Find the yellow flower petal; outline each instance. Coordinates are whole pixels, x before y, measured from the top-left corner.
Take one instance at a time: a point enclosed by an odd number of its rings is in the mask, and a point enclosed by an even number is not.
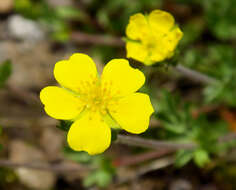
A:
[[[82,94],[87,93],[88,90],[87,87],[93,85],[93,84],[97,79],[97,71],[96,66],[92,59],[88,56],[84,54],[78,53],[76,53],[71,56],[69,60],[60,61],[56,63],[54,70],[54,75],[57,81],[64,87],[72,90]]]
[[[158,44],[155,44],[154,48],[151,51],[150,55],[150,59],[152,63],[160,62],[167,58],[168,54],[170,50],[168,44],[167,46],[167,42],[162,39],[160,39]]]
[[[143,73],[137,69],[135,69],[130,66],[128,61],[124,59],[113,59],[105,66],[103,71],[101,80],[102,84],[102,87],[103,91],[109,91],[109,96],[114,97],[121,97],[131,93],[135,92],[143,85],[145,81],[145,77]]]
[[[103,152],[109,147],[111,140],[111,131],[110,129],[105,122],[101,120],[101,119],[98,115],[94,115],[90,113],[88,113],[85,115],[80,119],[73,123],[68,133],[67,140],[70,147],[76,151],[85,151],[89,153],[91,155],[98,154]]]
[[[148,128],[150,117],[154,110],[152,106],[148,95],[141,93],[135,93],[133,94],[128,96],[121,99],[117,104],[112,106],[108,108],[111,115],[120,126],[125,130],[131,133],[138,134],[143,132]]]
[[[176,26],[176,27],[169,32],[164,39],[164,40],[166,43],[166,47],[169,51],[173,52],[176,47],[178,43],[181,39],[183,35],[183,34],[179,27]]]
[[[129,23],[126,28],[126,34],[128,37],[129,38],[133,40],[140,40],[143,36],[147,34],[149,30],[149,28],[147,20],[143,14],[139,13],[130,17],[129,22]]]
[[[132,58],[138,61],[143,62],[144,62],[147,56],[147,51],[144,46],[140,43],[136,42],[127,42],[126,45],[127,54],[127,58]]]
[[[45,110],[48,115],[56,119],[61,119],[68,120],[73,119],[79,115],[83,108],[83,104],[80,102],[79,98],[74,96],[74,95],[62,88],[54,86],[49,86],[41,90],[40,94],[40,98],[41,102],[45,105]]]
[[[150,62],[151,64],[149,65],[154,64],[155,64],[155,63],[163,61],[166,57],[166,53],[165,53],[158,48],[155,48],[157,49],[153,49],[157,51],[152,51],[152,55],[151,53],[150,58],[151,61]]]
[[[174,25],[175,20],[174,19],[172,15],[167,12],[160,10],[154,10],[149,14],[148,19],[150,25],[153,30],[155,30],[155,32],[164,32],[164,33],[169,31]]]

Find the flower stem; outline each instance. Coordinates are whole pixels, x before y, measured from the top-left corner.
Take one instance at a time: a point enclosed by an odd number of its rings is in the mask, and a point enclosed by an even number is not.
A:
[[[197,144],[191,143],[177,143],[173,141],[168,141],[154,140],[146,139],[139,137],[123,135],[118,135],[117,138],[117,143],[140,147],[146,148],[157,149],[157,150],[164,149],[173,150],[178,150],[182,149],[189,150],[196,148],[197,148]],[[230,134],[227,134],[218,138],[218,142],[219,144],[231,142],[236,140],[236,134],[228,133]]]
[[[179,143],[166,141],[154,140],[145,139],[138,137],[122,135],[118,135],[117,138],[117,142],[121,144],[124,144],[133,146],[137,146],[145,148],[159,149],[163,149],[163,148],[171,150],[188,149],[192,149],[196,147],[196,144],[190,143],[181,144]]]
[[[215,79],[199,72],[191,69],[189,68],[187,68],[182,65],[178,64],[175,68],[175,70],[181,73],[187,77],[193,80],[193,81],[200,82],[204,84],[214,84],[218,82],[219,81]]]

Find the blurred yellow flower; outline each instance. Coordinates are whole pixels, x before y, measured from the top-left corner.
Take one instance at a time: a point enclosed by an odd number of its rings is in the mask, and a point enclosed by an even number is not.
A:
[[[136,92],[145,82],[145,77],[142,72],[131,67],[126,59],[113,59],[105,66],[101,76],[98,75],[95,63],[88,55],[77,53],[71,56],[69,60],[65,60],[57,62],[54,69],[54,75],[61,87],[53,86],[49,86],[43,89],[40,94],[40,98],[45,107],[45,110],[48,115],[56,119],[69,120],[74,121],[68,133],[67,140],[71,148],[77,151],[87,151],[90,155],[102,153],[109,147],[111,139],[111,131],[110,127],[118,127],[132,133],[138,134],[143,132],[148,128],[150,117],[154,110],[152,106],[148,95],[142,93]]]
[[[138,61],[142,62],[147,65],[151,65],[157,62],[163,61],[164,59],[169,58],[174,54],[174,51],[180,39],[182,38],[183,34],[179,27],[175,23],[175,21],[172,15],[164,11],[160,10],[154,10],[148,15],[144,15],[140,13],[134,15],[130,17],[129,22],[126,29],[126,34],[128,38],[126,43],[127,57],[132,58]]]

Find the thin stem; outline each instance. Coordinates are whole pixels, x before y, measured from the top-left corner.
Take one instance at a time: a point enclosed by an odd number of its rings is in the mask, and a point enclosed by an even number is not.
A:
[[[189,68],[187,68],[182,65],[178,65],[175,67],[175,71],[176,70],[184,75],[194,81],[203,83],[204,84],[213,84],[217,83],[217,80],[204,74],[197,71],[193,70]]]
[[[119,158],[115,159],[113,162],[113,164],[117,167],[121,167],[133,165],[150,160],[159,158],[165,156],[174,152],[175,152],[174,150],[162,149],[158,150],[156,150],[151,152],[147,152],[136,155],[130,156],[126,156]]]
[[[138,137],[122,135],[118,135],[117,139],[117,143],[140,147],[154,149],[160,150],[160,149],[177,150],[183,149],[187,150],[191,150],[192,149],[197,148],[197,144],[191,143],[175,143],[177,142],[155,140],[145,139]],[[219,144],[230,142],[234,140],[236,140],[236,134],[232,134],[230,133],[220,137],[219,136],[218,143],[221,143]]]
[[[226,135],[219,138],[218,141],[220,143],[225,143],[236,140],[236,134],[234,133],[230,133]]]
[[[51,171],[57,173],[72,172],[76,172],[84,170],[88,170],[88,168],[83,167],[77,164],[76,165],[74,164],[70,166],[59,163],[57,164],[51,164],[35,162],[36,163],[28,163],[30,162],[25,163],[21,163],[13,162],[9,160],[2,160],[4,159],[0,160],[0,167],[17,168],[21,168],[35,169],[40,170]]]
[[[73,32],[71,35],[71,40],[78,43],[83,44],[88,44],[103,45],[119,47],[121,47],[125,45],[125,42],[120,38],[116,37],[108,36],[97,34],[89,34],[77,31],[78,32]]]
[[[180,143],[165,141],[153,140],[145,139],[138,137],[122,135],[118,135],[117,142],[121,144],[124,144],[132,146],[137,146],[145,148],[150,148],[159,150],[164,148],[167,149],[171,150],[188,149],[192,149],[196,147],[196,145],[192,143],[180,144]]]

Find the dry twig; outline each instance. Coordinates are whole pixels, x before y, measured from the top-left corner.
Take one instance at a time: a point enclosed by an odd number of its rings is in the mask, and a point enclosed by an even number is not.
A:
[[[192,143],[193,144],[189,143],[182,144],[174,142],[164,141],[153,140],[145,139],[138,137],[122,135],[118,135],[118,137],[117,142],[121,144],[131,145],[132,146],[137,146],[145,148],[150,148],[159,150],[162,149],[174,150],[185,149],[192,149],[196,147],[196,145]]]
[[[180,65],[178,64],[175,68],[175,70],[181,73],[185,76],[191,79],[191,80],[205,84],[212,84],[217,83],[217,80],[213,78],[201,73],[191,69],[187,68],[182,65]]]
[[[42,170],[51,171],[57,173],[74,172],[88,170],[87,166],[86,168],[80,165],[76,164],[76,165],[74,164],[71,166],[66,165],[62,163],[52,164],[34,162],[36,163],[28,163],[30,162],[25,163],[21,163],[13,162],[9,160],[5,160],[1,159],[0,162],[0,167],[17,168],[26,168],[31,169]]]
[[[103,45],[118,47],[121,47],[125,45],[125,42],[120,38],[116,37],[108,36],[97,34],[89,34],[76,31],[78,32],[73,32],[71,35],[71,40],[78,43],[83,44]]]

